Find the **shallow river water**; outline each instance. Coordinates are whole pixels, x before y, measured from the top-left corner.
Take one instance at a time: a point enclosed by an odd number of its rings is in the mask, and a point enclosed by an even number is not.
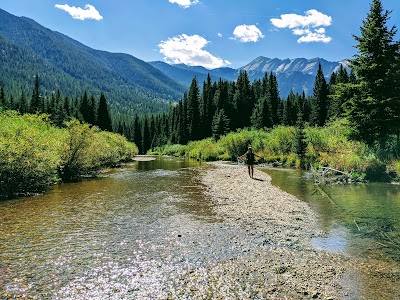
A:
[[[188,272],[229,259],[242,251],[242,247],[232,247],[232,240],[237,239],[250,248],[255,242],[253,237],[221,223],[213,213],[209,202],[203,199],[202,187],[195,179],[197,162],[172,158],[158,158],[153,161],[138,161],[125,168],[103,174],[101,178],[75,183],[58,185],[44,195],[0,202],[0,299],[10,299],[16,297],[40,299],[147,299],[174,297],[174,291]]]
[[[309,173],[300,170],[280,169],[264,169],[272,178],[273,184],[307,202],[318,214],[320,227],[324,232],[326,236],[313,239],[312,243],[314,247],[336,252],[341,252],[349,255],[374,257],[394,261],[400,265],[400,185],[381,183],[377,183],[346,185],[320,185],[329,198],[321,194],[316,187],[313,179]]]
[[[43,195],[22,199],[0,201],[0,299],[11,299],[17,297],[35,299],[135,299],[174,298],[175,287],[182,285],[183,277],[194,270],[221,262],[243,253],[243,245],[250,249],[261,244],[254,236],[225,224],[213,213],[212,205],[203,194],[203,188],[196,178],[199,162],[181,159],[163,157],[152,161],[139,161],[123,168],[102,174],[100,178],[76,183],[58,185]],[[327,235],[312,241],[314,247],[350,255],[376,256],[399,263],[399,239],[400,187],[387,185],[383,188],[374,186],[353,187],[340,190],[333,188],[325,191],[334,198],[335,204],[314,194],[312,184],[305,178],[303,173],[265,170],[273,176],[273,183],[308,202],[320,216],[319,223]],[[385,200],[384,205],[373,197],[365,200],[365,195],[376,193]],[[232,246],[234,240],[239,241],[236,246]]]

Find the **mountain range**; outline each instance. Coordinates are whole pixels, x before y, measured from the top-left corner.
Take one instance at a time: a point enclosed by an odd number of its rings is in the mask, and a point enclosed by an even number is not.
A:
[[[210,70],[200,66],[187,66],[183,64],[178,64],[172,65],[159,61],[148,62],[153,66],[161,71],[187,88],[189,87],[192,80],[195,76],[202,83],[206,78],[209,73],[212,81],[216,81],[220,78],[230,81],[235,81],[242,70],[248,73],[250,81],[262,79],[266,73],[274,73],[277,77],[281,97],[286,97],[291,91],[299,93],[305,92],[307,95],[311,95],[313,91],[314,83],[319,64],[320,64],[327,79],[329,79],[332,73],[338,71],[342,64],[349,72],[349,61],[345,60],[338,62],[331,62],[321,58],[307,59],[303,58],[289,59],[268,58],[260,56],[241,68],[236,69],[230,68],[218,68]]]
[[[200,66],[189,66],[181,64],[171,65],[160,61],[146,62],[128,54],[120,53],[113,53],[93,49],[63,34],[44,27],[33,20],[25,17],[18,17],[0,9],[0,84],[10,93],[22,90],[29,92],[32,88],[35,74],[40,73],[42,91],[47,94],[59,90],[62,94],[74,97],[82,94],[85,90],[95,95],[104,92],[113,108],[129,113],[136,112],[153,112],[166,109],[169,102],[179,100],[195,76],[201,85],[209,73],[212,80],[216,81],[220,79],[232,81],[236,80],[240,71],[247,71],[251,81],[262,78],[264,74],[272,72],[276,74],[280,90],[281,97],[286,97],[290,91],[311,94],[313,87],[318,64],[321,64],[325,75],[329,77],[333,71],[337,71],[342,63],[347,69],[347,61],[335,62],[330,62],[321,58],[307,59],[303,58],[289,59],[268,58],[260,56],[248,64],[238,69],[228,68],[219,68],[210,70]]]

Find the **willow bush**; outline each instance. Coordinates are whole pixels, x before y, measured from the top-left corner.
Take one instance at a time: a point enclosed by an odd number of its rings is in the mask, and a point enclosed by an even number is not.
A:
[[[77,119],[66,123],[66,129],[64,130],[63,145],[61,154],[62,162],[59,169],[59,174],[63,181],[75,181],[84,176],[96,176],[100,170],[105,167],[112,167],[116,166],[120,163],[128,160],[138,153],[138,148],[133,144],[128,142],[125,137],[118,134],[102,131],[97,127],[85,123],[81,124]]]
[[[25,195],[42,192],[60,180],[67,181],[79,180],[82,176],[92,176],[98,174],[101,168],[115,166],[124,161],[128,160],[138,153],[136,145],[127,141],[124,137],[114,133],[100,131],[97,127],[83,124],[76,120],[65,123],[66,127],[62,129],[52,126],[47,115],[38,115],[26,114],[21,116],[15,111],[0,112],[0,197],[11,197],[19,195]]]
[[[61,158],[59,154],[62,145],[60,142],[62,134],[61,130],[50,125],[46,115],[25,115],[21,116],[12,111],[7,111],[0,114],[0,195],[8,197],[15,195],[37,193],[58,181],[57,170],[61,162]]]

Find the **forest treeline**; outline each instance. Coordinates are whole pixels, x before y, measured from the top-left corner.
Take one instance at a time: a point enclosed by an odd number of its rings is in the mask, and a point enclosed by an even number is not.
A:
[[[112,131],[112,121],[108,103],[104,94],[105,93],[101,93],[98,101],[94,95],[90,95],[85,91],[83,95],[74,99],[61,95],[60,91],[53,93],[48,97],[44,96],[41,92],[41,84],[39,74],[35,74],[34,86],[30,95],[26,95],[23,89],[17,97],[11,93],[7,96],[4,88],[0,85],[0,107],[4,110],[13,110],[17,111],[21,114],[29,113],[34,114],[48,114],[51,122],[54,126],[62,127],[65,122],[74,118],[82,122],[98,126],[101,130]]]
[[[162,114],[142,116],[136,116],[129,120],[117,120],[115,130],[133,140],[138,146],[142,154],[153,148],[168,144],[184,144],[209,137],[219,138],[229,132],[244,128],[267,129],[281,125],[290,126],[296,125],[300,122],[309,124],[311,126],[323,126],[330,120],[340,117],[343,113],[342,97],[331,97],[336,86],[342,86],[348,84],[356,85],[358,81],[353,73],[348,73],[346,69],[342,66],[337,74],[333,73],[328,84],[319,64],[313,96],[307,97],[303,94],[290,93],[286,99],[281,99],[279,95],[279,89],[276,77],[273,73],[266,74],[262,80],[257,80],[252,83],[249,81],[247,71],[240,72],[237,80],[233,82],[224,81],[212,82],[209,75],[201,90],[197,78],[193,79],[189,90],[177,105],[171,106],[169,112]]]

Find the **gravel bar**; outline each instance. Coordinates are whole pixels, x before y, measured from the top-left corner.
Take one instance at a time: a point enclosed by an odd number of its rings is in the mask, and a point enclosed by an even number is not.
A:
[[[262,241],[260,247],[248,249],[243,245],[244,250],[247,254],[218,265],[207,271],[208,291],[212,298],[249,299],[310,299],[314,298],[329,299],[357,299],[356,291],[342,280],[344,275],[349,258],[345,256],[315,249],[310,244],[310,239],[321,234],[318,230],[316,222],[317,217],[310,207],[304,202],[272,185],[269,175],[255,168],[253,180],[248,176],[246,167],[242,165],[234,165],[218,162],[208,164],[203,170],[200,181],[205,185],[205,192],[215,204],[214,210],[228,225],[239,227],[245,230],[257,240]]]

